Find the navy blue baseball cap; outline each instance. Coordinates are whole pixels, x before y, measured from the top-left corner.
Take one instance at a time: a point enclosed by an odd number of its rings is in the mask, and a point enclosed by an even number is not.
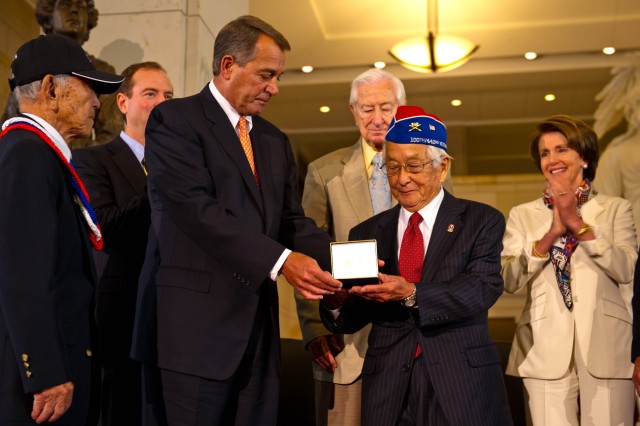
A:
[[[399,106],[386,134],[386,140],[390,142],[402,144],[419,144],[433,146],[441,149],[447,152],[447,136],[446,127],[438,117],[432,114],[426,113],[421,107],[413,106]]]
[[[11,65],[12,74],[9,79],[11,90],[19,86],[43,79],[48,74],[56,75],[63,74],[74,75],[86,81],[91,85],[95,93],[100,94],[113,93],[118,89],[124,78],[118,75],[97,70],[90,60],[87,54],[77,42],[66,36],[52,34],[50,35],[43,35],[27,42],[18,49]]]

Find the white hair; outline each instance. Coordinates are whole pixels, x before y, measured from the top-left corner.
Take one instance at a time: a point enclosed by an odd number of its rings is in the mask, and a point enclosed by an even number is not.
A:
[[[352,81],[349,104],[355,106],[357,102],[359,88],[364,85],[388,81],[394,86],[396,98],[398,105],[404,105],[406,102],[406,96],[404,86],[400,79],[388,72],[377,68],[372,68],[360,74]]]
[[[427,145],[427,152],[428,156],[433,162],[433,167],[438,167],[442,163],[442,159],[446,158],[453,159],[448,153],[440,148],[431,145]]]
[[[32,102],[36,101],[42,88],[42,80],[37,80],[30,83],[25,84],[14,88],[13,94],[19,106],[22,101]],[[64,87],[69,84],[72,76],[65,74],[61,74],[53,76],[57,85]]]

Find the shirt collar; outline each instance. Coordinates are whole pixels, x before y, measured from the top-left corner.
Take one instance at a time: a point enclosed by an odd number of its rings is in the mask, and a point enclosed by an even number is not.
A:
[[[51,138],[54,143],[68,161],[72,160],[71,159],[71,151],[69,147],[64,139],[57,130],[46,121],[40,117],[31,113],[22,113],[32,119],[37,123],[44,128],[46,132]]]
[[[139,142],[127,134],[123,131],[121,131],[120,136],[121,138],[129,147],[140,163],[143,161],[144,155],[144,146]]]
[[[240,115],[231,105],[225,97],[220,93],[212,80],[209,83],[209,88],[212,94],[227,116],[230,122],[234,128],[237,128],[238,120],[239,122]],[[247,122],[247,131],[250,132],[252,128],[252,116],[246,116]]]
[[[427,229],[433,229],[437,214],[442,203],[444,196],[444,191],[441,186],[440,192],[428,204],[417,212],[422,216],[424,224],[429,228]],[[407,210],[403,207],[401,207],[400,214],[400,221],[405,224],[409,222],[409,218],[414,213]]]
[[[370,179],[373,171],[372,161],[375,156],[379,151],[374,150],[361,136],[361,145],[365,166],[365,168],[367,171],[368,178]],[[384,151],[379,153],[382,155],[382,160],[384,163]]]

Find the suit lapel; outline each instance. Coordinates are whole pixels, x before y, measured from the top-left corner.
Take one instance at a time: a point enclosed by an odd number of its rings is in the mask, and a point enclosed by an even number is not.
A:
[[[343,174],[342,178],[346,193],[349,195],[349,200],[352,206],[352,210],[356,213],[359,224],[370,217],[373,210],[366,171],[363,167],[364,159],[362,152],[360,139],[353,148],[352,154],[345,159],[345,165],[343,169]]]
[[[259,117],[253,116],[253,128],[250,133],[254,155],[254,159],[260,182],[260,190],[258,194],[262,202],[265,224],[271,223],[271,217],[274,210],[270,202],[273,198],[270,196],[263,197],[262,194],[274,194],[274,189],[272,165],[270,160],[271,156],[271,142],[268,135],[261,131],[261,121]]]
[[[200,94],[200,98],[202,103],[204,115],[210,123],[210,129],[211,135],[229,156],[236,166],[249,192],[260,210],[264,213],[262,203],[262,199],[246,156],[234,128],[223,110],[213,96],[207,84]],[[251,132],[251,138],[256,137],[257,132]],[[256,145],[256,141],[252,140],[252,145]]]
[[[138,195],[143,195],[146,183],[146,177],[142,168],[136,157],[124,141],[119,137],[107,145],[109,146],[107,148],[111,154],[115,165],[120,169],[122,173]]]
[[[597,219],[604,211],[604,209],[602,205],[602,201],[600,197],[596,197],[583,204],[581,208],[581,213],[584,223],[595,224],[599,222]]]
[[[444,258],[449,252],[450,248],[454,241],[461,232],[464,225],[461,216],[465,209],[465,204],[445,191],[445,195],[436,217],[425,259],[422,275],[422,282],[428,282],[432,280]]]
[[[381,214],[380,219],[377,224],[378,228],[375,234],[378,240],[378,259],[385,260],[385,265],[384,269],[388,274],[399,275],[398,260],[398,246],[397,235],[400,206],[398,205]],[[384,250],[390,250],[389,252]]]

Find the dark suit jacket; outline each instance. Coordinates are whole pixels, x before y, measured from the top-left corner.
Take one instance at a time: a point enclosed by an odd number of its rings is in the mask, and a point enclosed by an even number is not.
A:
[[[456,198],[446,192],[437,216],[426,255],[421,282],[417,283],[418,309],[408,308],[397,302],[375,303],[356,297],[348,298],[335,323],[324,307],[321,313],[325,323],[333,332],[352,333],[368,323],[373,323],[363,370],[362,425],[391,425],[397,422],[408,387],[412,362],[417,342],[421,345],[423,355],[417,362],[426,362],[431,383],[450,425],[502,425],[511,424],[498,353],[488,333],[487,312],[503,292],[503,283],[500,273],[501,238],[506,226],[501,214],[489,206]],[[355,226],[350,233],[349,240],[377,239],[378,257],[386,262],[381,272],[399,276],[397,230],[400,205]]]
[[[33,424],[30,415],[34,392],[72,381],[75,387],[71,409],[61,418],[61,424],[83,425],[89,409],[91,370],[91,321],[95,274],[90,252],[91,248],[88,236],[88,227],[72,197],[73,191],[65,167],[48,146],[34,134],[23,130],[8,132],[0,142],[0,248],[0,424]]]
[[[328,270],[329,237],[304,216],[296,191],[296,168],[289,141],[281,131],[259,116],[254,116],[251,137],[260,184],[258,188],[235,130],[207,86],[201,93],[187,98],[171,100],[158,105],[153,111],[147,124],[146,141],[146,156],[153,228],[157,237],[159,252],[149,258],[160,262],[154,278],[157,291],[157,336],[158,364],[162,368],[216,380],[228,379],[237,368],[247,348],[256,315],[270,316],[274,327],[269,337],[278,346],[278,307],[276,285],[269,278],[269,274],[285,247],[314,256]],[[268,308],[258,310],[259,304]]]
[[[94,253],[99,278],[97,308],[97,316],[102,353],[103,366],[110,367],[128,358],[131,342],[135,309],[138,278],[144,259],[150,220],[150,210],[146,187],[146,177],[142,168],[135,155],[124,141],[119,137],[108,143],[84,149],[73,150],[73,162],[90,195],[92,203],[103,231],[104,247],[102,251]]]

